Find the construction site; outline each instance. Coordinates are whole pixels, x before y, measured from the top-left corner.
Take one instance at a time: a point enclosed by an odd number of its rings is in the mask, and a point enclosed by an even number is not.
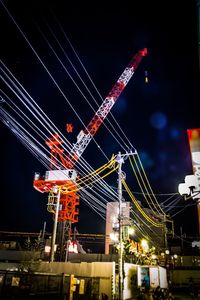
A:
[[[155,163],[142,152],[138,151],[123,128],[130,127],[128,132],[135,131],[130,126],[133,116],[127,117],[123,105],[129,105],[126,90],[130,86],[132,98],[136,94],[135,101],[141,102],[146,93],[152,93],[150,73],[148,69],[153,59],[151,48],[134,46],[129,59],[118,75],[118,67],[113,68],[115,73],[113,82],[105,97],[102,97],[62,25],[55,15],[37,11],[37,4],[30,16],[34,18],[34,30],[29,28],[29,17],[23,16],[24,24],[18,18],[18,8],[0,1],[0,10],[3,16],[2,23],[9,24],[9,29],[31,52],[27,74],[21,75],[20,65],[28,56],[25,51],[16,52],[13,60],[9,57],[10,49],[4,52],[0,61],[0,119],[3,127],[18,143],[16,148],[9,146],[3,150],[9,158],[13,174],[4,182],[2,199],[9,195],[7,203],[10,207],[8,217],[6,213],[7,209],[2,208],[2,224],[0,228],[0,299],[58,299],[62,300],[83,299],[113,300],[144,299],[158,299],[153,295],[159,286],[163,294],[162,299],[200,299],[200,131],[199,124],[194,122],[184,130],[184,150],[187,156],[188,173],[181,172],[181,180],[175,176],[175,163],[169,163],[168,175],[163,186],[173,187],[173,175],[176,193],[156,193],[149,177],[152,177],[154,184],[164,179],[167,162],[167,148],[162,146],[158,151],[160,161],[158,170],[154,167]],[[156,110],[150,119],[152,125],[161,131],[167,123],[165,115]],[[136,131],[139,138],[144,118],[147,113],[144,108],[137,121],[138,126]],[[188,207],[193,218],[179,220],[175,217]],[[27,170],[31,171],[31,192],[26,192]],[[31,159],[17,149],[22,146],[31,155]],[[164,131],[158,136],[162,142],[165,135]],[[38,67],[42,69],[41,78],[36,71]],[[122,127],[120,123],[120,114],[124,114]],[[37,164],[28,163],[29,159],[37,160]],[[22,205],[21,192],[27,201]],[[154,143],[150,136],[145,138],[150,143]],[[43,19],[51,15],[51,22]],[[173,139],[179,135],[173,130]],[[20,66],[15,72],[13,65]],[[38,230],[30,231],[31,225]],[[115,108],[116,115],[119,120],[112,114]],[[196,233],[190,234],[194,226]],[[137,87],[132,89],[136,80]],[[138,97],[140,88],[142,97]],[[26,216],[23,221],[23,210]],[[28,225],[24,229],[23,222]],[[122,106],[118,107],[121,99]]]

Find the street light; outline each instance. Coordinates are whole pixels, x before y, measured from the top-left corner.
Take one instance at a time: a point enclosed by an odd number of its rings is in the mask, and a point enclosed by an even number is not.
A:
[[[175,253],[172,257],[174,268],[176,267],[177,263],[178,255],[176,254]]]
[[[196,167],[196,171],[194,175],[189,175],[185,176],[185,182],[179,184],[178,189],[180,195],[184,196],[185,200],[192,198],[192,199],[197,201],[198,222],[199,226],[199,235],[200,233],[200,172],[199,168]]]

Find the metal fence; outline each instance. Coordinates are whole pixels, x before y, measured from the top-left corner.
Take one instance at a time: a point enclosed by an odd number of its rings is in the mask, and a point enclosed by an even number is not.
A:
[[[99,299],[99,278],[84,277],[76,277],[76,278],[71,275],[62,274],[42,273],[38,273],[36,272],[32,273],[28,272],[10,271],[0,271],[0,299],[21,300],[29,299],[38,300],[40,299],[45,300],[74,300],[72,299],[79,300]]]

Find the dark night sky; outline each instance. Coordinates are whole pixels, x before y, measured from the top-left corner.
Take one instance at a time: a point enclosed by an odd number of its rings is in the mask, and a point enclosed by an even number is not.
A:
[[[89,5],[76,3],[69,5],[67,1],[10,1],[3,1],[12,15],[49,67],[66,91],[68,97],[86,123],[93,117],[93,113],[80,97],[69,81],[60,70],[53,56],[44,44],[36,26],[45,30],[45,21],[60,35],[51,11],[53,11],[62,25],[67,35],[104,99],[134,54],[144,47],[148,47],[148,55],[143,60],[112,111],[123,130],[138,152],[155,193],[177,193],[179,183],[183,182],[185,176],[192,173],[191,161],[186,130],[190,128],[199,128],[199,109],[197,105],[199,98],[199,80],[196,1],[159,1],[132,1],[125,1],[108,7],[108,3],[100,1]],[[44,168],[4,125],[0,122],[1,144],[1,195],[0,230],[8,230],[39,231],[43,226],[43,222],[47,220],[47,231],[52,229],[52,216],[46,211],[47,195],[38,193],[33,187],[34,171],[46,172]],[[42,107],[57,126],[64,129],[66,122],[73,122],[75,128],[70,140],[75,141],[78,133],[83,127],[69,108],[62,109],[63,101],[44,70],[8,15],[0,3],[0,14],[1,58],[38,103]],[[103,232],[105,224],[102,219],[82,203],[80,207],[80,220],[77,227],[80,232]],[[192,234],[197,230],[195,205],[177,215],[177,224],[183,227],[183,231]],[[95,137],[109,157],[121,150],[108,134],[103,126]],[[96,157],[97,148],[92,142],[85,151],[84,158],[95,168],[105,163],[104,158],[99,154],[98,165]],[[149,83],[145,85],[144,78],[145,69],[148,71]],[[191,220],[190,226],[186,216],[190,216]],[[92,222],[88,222],[88,216]]]

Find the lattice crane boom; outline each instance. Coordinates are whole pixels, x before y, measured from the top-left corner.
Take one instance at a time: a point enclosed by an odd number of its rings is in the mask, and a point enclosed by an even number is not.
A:
[[[121,75],[101,105],[88,125],[84,130],[81,130],[77,137],[77,142],[74,144],[66,162],[65,166],[71,169],[80,157],[91,140],[111,110],[116,101],[124,89],[131,78],[142,59],[147,54],[147,50],[148,49],[144,48],[137,53],[130,62]]]

